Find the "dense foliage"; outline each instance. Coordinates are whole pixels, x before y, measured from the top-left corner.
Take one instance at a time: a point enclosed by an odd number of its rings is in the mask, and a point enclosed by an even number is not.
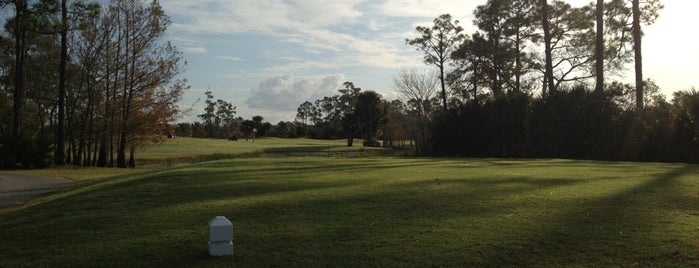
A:
[[[186,81],[177,79],[182,70],[182,54],[163,38],[170,21],[157,1],[134,0],[105,2],[101,8],[96,2],[57,0],[19,0],[14,1],[0,1],[0,8],[14,11],[5,24],[5,29],[0,36],[0,47],[4,52],[0,56],[0,166],[17,168],[43,166],[51,163],[109,167],[133,167],[135,148],[161,138],[167,132],[178,113],[177,103],[186,87]]]
[[[432,127],[433,142],[432,153],[439,155],[482,157],[515,157],[560,158],[684,162],[699,162],[699,93],[695,90],[677,92],[670,103],[659,96],[641,113],[632,109],[624,109],[621,100],[635,96],[623,96],[621,91],[606,90],[602,96],[582,87],[577,87],[569,90],[560,90],[544,98],[535,98],[525,94],[513,93],[479,102],[468,102],[445,113],[435,115]]]

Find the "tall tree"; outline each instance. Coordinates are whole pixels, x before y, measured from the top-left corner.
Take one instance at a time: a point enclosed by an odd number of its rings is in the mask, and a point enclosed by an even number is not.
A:
[[[533,64],[532,62],[533,55],[529,54],[525,52],[526,42],[530,41],[535,37],[534,30],[538,24],[536,0],[518,0],[513,2],[510,12],[506,21],[506,33],[514,43],[515,64],[514,68],[515,84],[513,88],[515,92],[522,92],[522,78],[529,70]]]
[[[644,93],[643,88],[643,81],[642,58],[642,47],[641,14],[640,5],[639,0],[632,0],[633,26],[634,57],[635,77],[636,99],[636,106],[637,110],[641,111],[644,106],[643,97]]]
[[[494,95],[499,96],[503,94],[503,88],[505,84],[510,77],[513,70],[507,65],[514,57],[513,48],[506,39],[505,26],[509,11],[512,9],[512,1],[489,0],[486,5],[478,6],[475,12],[476,19],[473,22],[485,33],[487,45],[486,56],[487,61],[485,66],[484,72],[489,78],[489,86]]]
[[[352,147],[355,136],[354,136],[357,129],[357,119],[355,113],[355,109],[357,101],[357,98],[361,91],[361,88],[357,87],[351,82],[347,81],[342,84],[346,87],[339,90],[341,94],[339,98],[339,105],[342,112],[342,125],[347,137],[347,146]]]
[[[234,133],[237,128],[237,124],[238,122],[235,117],[237,107],[228,102],[218,98],[217,103],[216,117],[219,122],[220,128],[218,137],[225,138],[229,138]]]
[[[422,36],[412,39],[406,39],[407,44],[417,47],[417,49],[425,53],[424,60],[425,64],[434,65],[439,69],[439,77],[441,84],[441,94],[444,111],[448,109],[447,99],[448,95],[446,89],[446,83],[447,65],[452,53],[456,50],[457,46],[465,37],[462,33],[463,29],[459,24],[459,20],[452,20],[451,14],[444,14],[434,19],[434,25],[431,27],[418,26],[415,30]]]
[[[647,25],[653,24],[658,17],[660,9],[664,8],[659,0],[651,0],[645,1],[645,5],[641,6],[640,0],[632,0],[632,28],[634,55],[636,98],[636,107],[638,110],[642,110],[644,106],[644,88],[642,56],[642,36],[643,34],[641,24],[644,23]]]
[[[20,160],[22,151],[19,145],[21,141],[21,132],[20,128],[22,119],[21,116],[25,90],[24,75],[24,67],[27,51],[27,47],[26,43],[27,39],[28,23],[29,19],[27,17],[29,13],[27,0],[6,1],[13,4],[15,9],[15,16],[12,23],[12,32],[14,39],[14,65],[13,76],[14,80],[13,99],[13,113],[11,147],[11,156],[9,162],[12,164]]]
[[[461,96],[464,101],[470,98],[477,101],[478,95],[479,87],[486,84],[486,72],[490,65],[488,54],[490,50],[488,42],[480,32],[475,32],[471,38],[466,38],[464,41],[452,55],[455,62],[455,68],[448,76],[451,87]]]
[[[544,34],[543,36],[544,42],[545,59],[545,63],[544,90],[543,95],[551,94],[555,90],[554,86],[553,75],[552,46],[551,41],[552,41],[552,37],[550,29],[549,10],[548,0],[540,0],[540,5],[541,23]]]
[[[135,138],[131,122],[133,116],[137,115],[140,109],[147,109],[149,104],[146,100],[153,97],[156,90],[166,86],[175,81],[175,77],[181,72],[181,53],[168,42],[163,44],[159,42],[170,22],[159,3],[155,0],[148,4],[144,3],[143,0],[129,0],[114,2],[114,9],[122,15],[119,28],[124,37],[123,47],[125,63],[119,73],[123,82],[121,88],[120,119],[117,150],[117,167],[127,167],[126,156],[126,149],[133,151]],[[179,85],[172,88],[174,93],[183,88]]]
[[[633,60],[636,80],[636,105],[638,109],[642,109],[644,105],[644,93],[645,89],[642,68],[642,24],[652,25],[659,16],[659,12],[663,7],[659,0],[638,1],[634,0],[629,1],[625,0],[611,0],[605,4],[605,38],[606,45],[605,52],[606,68],[612,70],[619,70],[624,68],[626,64]]]
[[[206,98],[205,102],[206,106],[204,109],[206,113],[198,115],[204,122],[204,128],[206,129],[207,137],[211,138],[215,136],[217,127],[216,122],[216,113],[215,115],[216,108],[216,104],[213,94],[211,90],[208,90],[205,92]]]
[[[54,157],[54,164],[59,165],[65,165],[65,137],[64,132],[65,128],[64,124],[65,116],[66,82],[66,71],[68,46],[67,42],[68,26],[67,13],[68,15],[67,0],[61,0],[60,38],[61,54],[60,54],[58,96],[58,116],[56,130],[56,147]]]
[[[482,34],[474,35],[472,40],[466,40],[460,49],[474,49],[468,52],[458,50],[452,57],[457,58],[470,54],[477,55],[478,65],[481,73],[488,77],[486,85],[490,88],[495,96],[500,96],[505,93],[512,92],[518,92],[522,90],[522,79],[531,68],[533,55],[525,52],[526,44],[534,39],[534,31],[540,20],[536,18],[537,4],[530,0],[505,1],[501,0],[488,0],[485,5],[478,6],[474,12],[475,18],[474,23],[479,29]]]
[[[597,0],[596,5],[595,11],[596,17],[596,30],[595,63],[595,73],[596,79],[595,92],[600,93],[603,91],[604,85],[604,24],[604,0]]]

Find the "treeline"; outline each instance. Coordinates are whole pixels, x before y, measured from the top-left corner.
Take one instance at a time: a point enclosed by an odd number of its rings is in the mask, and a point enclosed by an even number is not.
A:
[[[433,145],[430,152],[437,155],[476,157],[509,157],[560,158],[670,162],[699,162],[699,93],[695,90],[676,92],[670,103],[660,96],[647,99],[647,105],[642,114],[628,107],[627,99],[635,97],[635,92],[628,87],[608,88],[601,97],[592,90],[581,87],[557,91],[544,98],[537,98],[521,93],[512,93],[478,102],[468,102],[444,113],[435,114],[431,127]]]
[[[222,99],[215,99],[211,91],[205,92],[206,100],[203,114],[197,115],[202,121],[187,123],[178,123],[175,128],[175,136],[207,138],[228,138],[232,137],[249,139],[259,137],[302,138],[331,139],[347,139],[350,146],[356,137],[370,141],[367,145],[378,146],[378,138],[386,138],[385,133],[391,132],[386,129],[387,117],[393,109],[392,103],[385,102],[378,93],[371,91],[363,91],[350,82],[344,82],[344,88],[338,90],[340,94],[316,100],[314,104],[307,102],[303,103],[297,110],[297,116],[294,122],[281,121],[274,125],[268,122],[264,122],[264,117],[257,115],[248,120],[236,115],[236,107]]]
[[[469,35],[463,33],[463,28],[447,14],[437,17],[432,26],[420,26],[415,29],[419,37],[405,41],[423,53],[425,64],[435,67],[436,75],[410,69],[399,73],[394,83],[408,103],[415,104],[409,107],[427,127],[422,139],[413,137],[426,153],[437,155],[487,157],[556,157],[594,159],[699,162],[699,97],[695,90],[676,92],[670,102],[658,94],[658,88],[649,80],[644,80],[642,71],[641,26],[653,23],[662,7],[659,1],[597,1],[582,7],[572,7],[564,1],[528,0],[497,1],[489,0],[474,11],[476,31]],[[635,86],[605,81],[605,75],[623,73],[629,63],[633,63]],[[435,77],[437,82],[421,83]]]
[[[201,122],[181,122],[176,124],[171,135],[184,137],[207,138],[243,138],[247,139],[261,137],[273,137],[292,138],[305,137],[304,128],[292,122],[279,122],[276,126],[264,121],[263,117],[258,115],[254,116],[250,119],[245,119],[237,115],[236,107],[229,102],[222,99],[215,99],[213,92],[209,90],[205,92],[206,99],[205,102],[204,113],[197,115]]]
[[[437,17],[432,26],[420,26],[415,29],[419,36],[405,42],[423,52],[425,64],[436,67],[434,72],[414,69],[401,71],[393,77],[394,87],[402,96],[404,101],[382,102],[381,110],[345,104],[349,98],[344,94],[304,103],[299,106],[297,120],[310,128],[309,135],[315,138],[332,138],[357,135],[370,141],[375,137],[383,137],[390,147],[391,140],[404,139],[414,140],[418,154],[429,155],[481,157],[530,157],[682,162],[699,162],[699,93],[695,90],[676,92],[669,101],[659,93],[659,89],[652,81],[643,79],[641,57],[641,25],[654,23],[662,6],[658,1],[599,1],[576,9],[564,1],[524,0],[501,1],[489,0],[474,11],[476,32],[466,36],[461,26],[447,14]],[[630,62],[634,63],[635,85],[605,82],[605,73],[619,74]],[[358,119],[354,113],[374,113],[369,118],[379,118],[379,130],[356,123],[371,119]],[[377,135],[358,134],[366,131]]]
[[[161,138],[163,133],[167,133],[177,114],[177,103],[186,87],[185,81],[176,79],[182,70],[182,57],[180,52],[163,38],[170,21],[157,1],[133,0],[113,0],[100,7],[98,2],[55,0],[17,0],[0,2],[2,8],[13,12],[0,36],[0,46],[5,53],[0,54],[0,160],[0,166],[15,168],[65,164],[107,167],[133,167],[135,148]]]
[[[354,146],[355,139],[362,140],[362,146],[375,147],[381,146],[392,148],[413,148],[416,140],[420,146],[426,137],[422,135],[426,130],[426,120],[422,120],[415,108],[418,104],[411,102],[405,103],[400,100],[386,100],[379,94],[373,91],[364,91],[350,82],[344,82],[344,88],[338,90],[339,94],[325,97],[312,101],[307,101],[299,105],[296,118],[294,123],[305,137],[317,139],[347,139],[347,146]],[[424,145],[416,148],[418,153],[423,153]]]

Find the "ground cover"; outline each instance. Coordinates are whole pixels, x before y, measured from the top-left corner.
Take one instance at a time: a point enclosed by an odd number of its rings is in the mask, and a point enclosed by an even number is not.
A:
[[[381,148],[346,147],[344,140],[283,139],[277,138],[267,138],[252,140],[229,141],[224,139],[205,139],[180,137],[173,139],[168,139],[160,143],[137,149],[136,156],[136,169],[98,168],[66,166],[55,166],[44,169],[22,170],[10,170],[0,171],[29,175],[54,176],[80,181],[109,178],[114,176],[146,172],[201,162],[239,157],[260,157],[267,154],[280,155],[290,155],[303,156],[309,154],[321,154],[327,156],[358,156],[395,154],[395,151]],[[404,150],[400,152],[401,154],[405,154]]]
[[[339,266],[423,267],[430,266],[546,266],[625,266],[691,267],[699,264],[699,166],[678,164],[628,163],[558,160],[456,159],[380,157],[331,146],[315,144],[268,148],[247,156],[149,170],[103,179],[88,180],[20,206],[0,209],[0,267],[75,266],[110,266],[253,267],[286,266],[298,267]],[[234,224],[234,256],[214,258],[207,255],[207,221],[219,214],[228,217]]]

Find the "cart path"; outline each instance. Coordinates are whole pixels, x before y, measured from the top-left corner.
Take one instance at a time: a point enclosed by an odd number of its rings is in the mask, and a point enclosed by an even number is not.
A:
[[[25,201],[37,195],[58,189],[72,183],[72,181],[57,177],[27,175],[0,173],[0,207],[4,207]]]

